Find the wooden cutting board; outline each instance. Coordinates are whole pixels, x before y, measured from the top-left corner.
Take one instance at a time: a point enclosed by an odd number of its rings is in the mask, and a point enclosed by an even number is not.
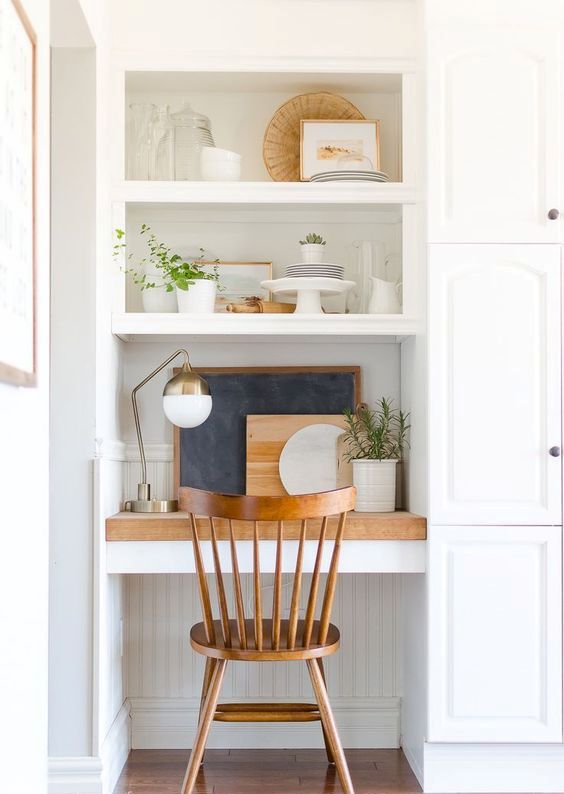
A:
[[[312,424],[330,424],[345,429],[344,416],[338,415],[247,415],[246,452],[246,495],[286,495],[279,473],[279,459],[285,444],[294,433]],[[352,484],[352,467],[341,460],[338,470],[338,487]],[[338,443],[336,448],[340,449],[342,445]]]

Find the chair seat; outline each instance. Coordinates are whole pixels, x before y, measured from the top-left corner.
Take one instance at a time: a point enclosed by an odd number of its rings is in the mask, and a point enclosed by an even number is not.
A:
[[[318,634],[319,621],[314,621],[309,648],[302,648],[304,620],[298,621],[295,647],[291,650],[287,649],[288,620],[280,620],[280,638],[278,650],[272,648],[272,619],[264,619],[262,623],[263,629],[262,651],[255,648],[255,629],[253,620],[246,620],[247,649],[240,646],[237,620],[229,620],[231,636],[231,647],[226,647],[224,642],[221,621],[217,620],[213,621],[215,633],[215,643],[207,643],[204,623],[195,624],[190,631],[190,640],[192,648],[200,654],[217,659],[255,661],[280,661],[303,660],[327,656],[335,652],[339,647],[340,635],[338,628],[334,624],[329,625],[326,643],[318,645],[314,642]]]

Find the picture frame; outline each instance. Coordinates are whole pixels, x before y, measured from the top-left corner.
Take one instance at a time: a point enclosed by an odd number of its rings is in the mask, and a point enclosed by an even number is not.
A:
[[[303,119],[300,123],[300,180],[307,181],[314,175],[335,169],[338,158],[347,154],[358,154],[369,158],[375,170],[380,170],[380,121],[361,119],[323,119],[309,120]]]
[[[36,385],[36,333],[35,192],[36,59],[36,38],[35,33],[20,3],[16,0],[2,0],[3,23],[0,30],[0,94],[11,101],[0,103],[0,150],[6,167],[0,169],[0,343],[0,381],[19,386],[32,387]]]
[[[225,312],[227,304],[236,303],[244,303],[245,299],[255,296],[264,301],[271,301],[271,293],[260,286],[261,282],[272,279],[272,262],[266,261],[220,261],[206,261],[201,263],[205,270],[212,272],[215,267],[219,275],[219,285],[223,288],[218,291],[215,308],[216,312]]]

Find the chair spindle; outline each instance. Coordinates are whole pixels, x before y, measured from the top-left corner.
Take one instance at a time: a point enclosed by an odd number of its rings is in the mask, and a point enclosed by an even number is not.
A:
[[[217,543],[217,538],[214,517],[209,517],[210,527],[210,534],[212,545],[212,549],[216,579],[217,592],[221,618],[221,622],[225,646],[230,648],[232,644],[229,618],[229,614],[222,573],[218,548]]]
[[[202,558],[200,543],[195,515],[191,512],[190,517],[192,533],[193,549],[196,567],[200,597],[203,615],[206,638],[208,642],[213,643],[216,641],[208,584]]]
[[[318,644],[324,644],[327,638],[333,601],[336,587],[338,571],[338,565],[341,547],[341,543],[344,531],[346,519],[346,513],[341,513],[338,526],[327,580],[326,584],[317,640]]]
[[[307,530],[307,520],[303,519],[301,523],[300,535],[294,576],[288,629],[287,648],[292,651],[295,647],[296,636],[298,621],[302,579],[303,557],[304,546]]]
[[[253,547],[253,560],[254,582],[255,627],[255,648],[260,651],[263,647],[263,625],[261,595],[260,562],[259,539],[259,534],[258,521],[254,520]]]
[[[247,642],[245,618],[244,605],[242,594],[241,582],[239,570],[236,544],[232,521],[230,518],[229,523],[230,547],[231,551],[232,569],[237,619],[239,642],[241,649],[247,649]]]
[[[283,547],[283,521],[278,521],[275,573],[273,592],[272,623],[272,648],[279,651],[280,641],[281,601],[282,557]]]
[[[319,587],[319,579],[327,527],[328,517],[323,517],[321,525],[315,561],[314,565],[304,623],[303,638],[302,646],[308,649],[311,639],[315,611]]]

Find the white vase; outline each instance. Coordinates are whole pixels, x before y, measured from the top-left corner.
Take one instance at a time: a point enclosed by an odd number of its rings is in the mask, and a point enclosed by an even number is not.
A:
[[[216,282],[208,279],[198,279],[190,286],[188,290],[176,289],[178,304],[178,311],[181,313],[191,313],[196,314],[213,313],[215,309],[216,287]]]
[[[167,292],[164,287],[142,290],[142,303],[144,312],[149,313],[170,313],[177,312],[177,299],[175,291]]]
[[[324,260],[324,250],[325,246],[321,244],[305,244],[301,246],[301,250],[302,262],[311,264],[322,263]]]
[[[352,461],[353,469],[353,483],[357,490],[357,497],[355,509],[358,512],[391,512],[395,510],[396,492],[396,465],[398,461],[394,459],[380,460],[359,459]]]

